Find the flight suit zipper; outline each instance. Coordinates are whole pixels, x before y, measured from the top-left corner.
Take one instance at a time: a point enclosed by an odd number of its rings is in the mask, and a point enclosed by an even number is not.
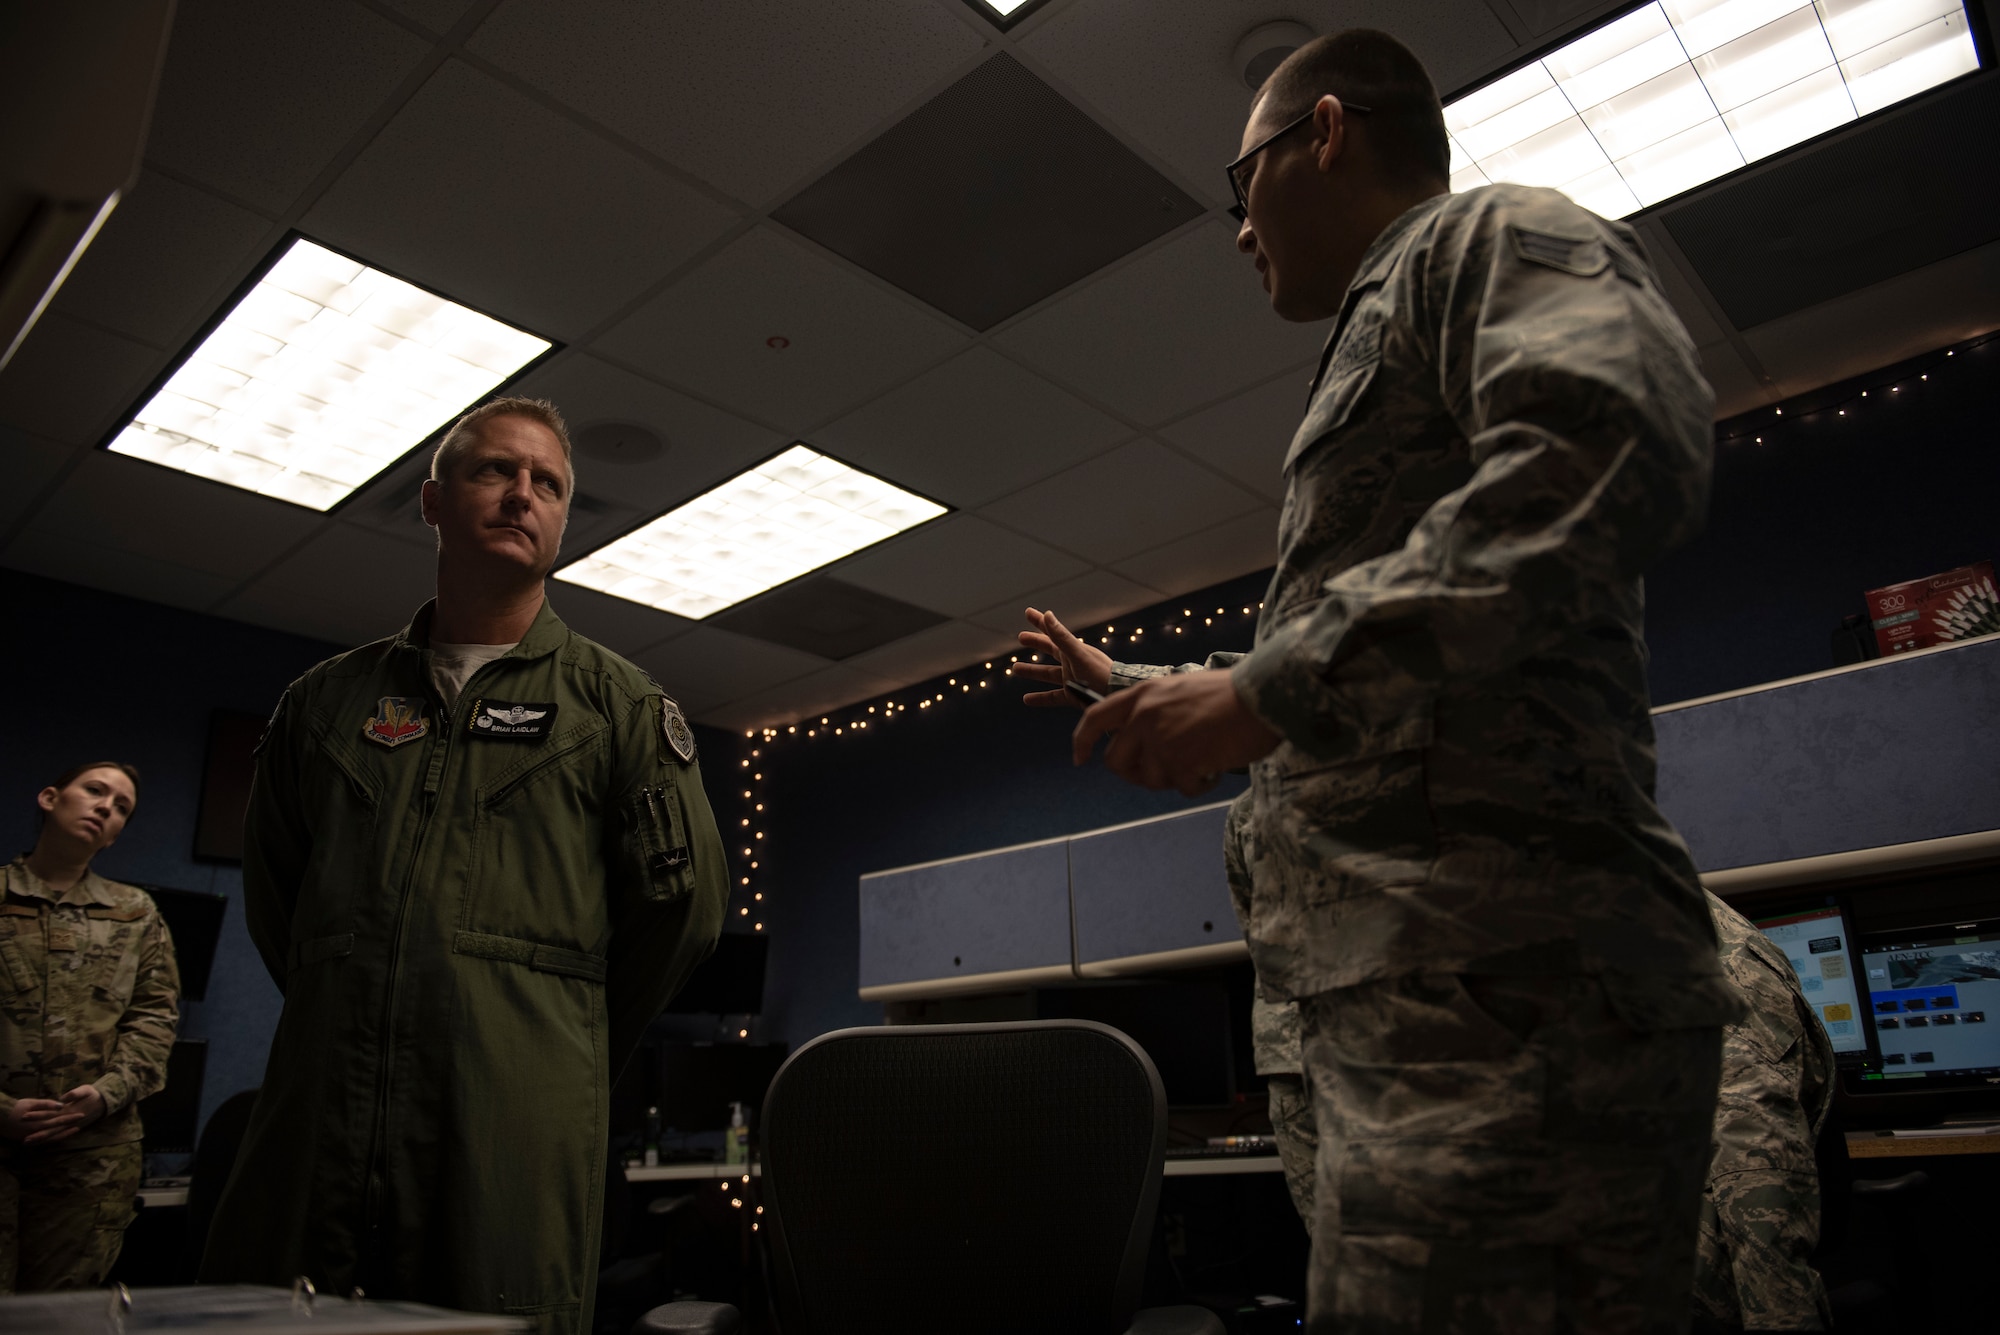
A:
[[[423,863],[429,827],[437,809],[452,745],[467,701],[474,698],[470,678],[461,689],[458,704],[447,712],[425,669],[427,693],[439,707],[439,716],[450,720],[430,742],[419,820],[397,905],[395,927],[391,940],[378,1067],[377,1098],[365,1169],[363,1211],[364,1234],[360,1262],[362,1286],[380,1289],[385,1282],[383,1251],[382,1191],[387,1175],[382,1161],[393,1094],[393,1067],[397,1046],[396,1024],[401,962],[408,922],[408,909],[417,874]],[[492,666],[489,662],[474,674],[474,680]]]

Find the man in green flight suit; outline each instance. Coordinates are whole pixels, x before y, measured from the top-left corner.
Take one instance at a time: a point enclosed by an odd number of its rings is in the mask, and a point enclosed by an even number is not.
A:
[[[209,1238],[203,1280],[285,1284],[302,1274],[322,1288],[521,1316],[545,1332],[588,1331],[597,1265],[609,1086],[652,1019],[715,944],[728,891],[721,843],[696,764],[694,738],[677,705],[639,668],[564,627],[543,594],[566,520],[573,479],[567,430],[552,404],[499,398],[467,413],[443,438],[421,496],[424,519],[439,531],[437,595],[401,633],[321,663],[287,689],[260,748],[246,829],[244,874],[247,926],[285,998],[264,1084]]]

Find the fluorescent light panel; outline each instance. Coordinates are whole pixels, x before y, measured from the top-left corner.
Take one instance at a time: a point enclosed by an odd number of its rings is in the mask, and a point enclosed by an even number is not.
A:
[[[799,444],[701,495],[557,572],[558,579],[685,617],[701,619],[942,514],[946,508]]]
[[[110,450],[322,511],[347,496],[551,347],[550,343],[299,237],[110,443]]]
[[[1979,61],[1960,0],[1658,0],[1584,34],[1547,56],[1446,106],[1454,191],[1499,181],[1553,187],[1600,214],[1618,218],[1667,199],[1745,165],[1978,68]]]

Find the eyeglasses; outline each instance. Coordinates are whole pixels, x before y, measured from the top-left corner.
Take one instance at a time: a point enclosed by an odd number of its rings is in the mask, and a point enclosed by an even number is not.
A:
[[[1247,214],[1247,192],[1251,171],[1256,157],[1280,138],[1311,121],[1318,107],[1316,102],[1314,108],[1279,129],[1249,149],[1225,168],[1234,194],[1239,219]],[[1373,111],[1370,107],[1342,100],[1340,104],[1344,112],[1365,115]]]

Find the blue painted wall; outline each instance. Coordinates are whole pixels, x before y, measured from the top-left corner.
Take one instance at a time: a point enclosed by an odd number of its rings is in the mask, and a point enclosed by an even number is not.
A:
[[[239,867],[193,860],[192,849],[210,716],[216,709],[268,714],[291,679],[340,647],[14,572],[0,570],[0,602],[18,640],[0,660],[0,699],[9,703],[5,746],[0,748],[0,845],[9,857],[32,847],[37,827],[33,796],[60,772],[81,761],[114,758],[135,764],[143,775],[135,816],[117,843],[98,857],[94,869],[109,878],[226,894],[230,900],[205,1000],[183,1002],[182,1036],[210,1041],[202,1118],[227,1094],[259,1084],[281,1000],[244,928]]]

